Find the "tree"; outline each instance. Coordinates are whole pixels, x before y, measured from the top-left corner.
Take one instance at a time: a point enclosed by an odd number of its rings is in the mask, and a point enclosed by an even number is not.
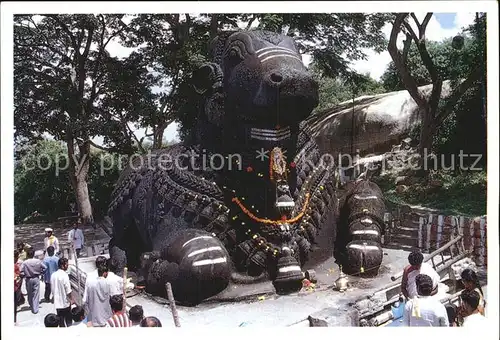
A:
[[[79,15],[17,15],[14,21],[14,55],[15,133],[16,139],[38,140],[47,133],[66,144],[70,162],[69,179],[75,194],[80,212],[85,220],[92,220],[92,208],[89,196],[88,180],[91,146],[110,152],[132,153],[138,150],[145,152],[144,139],[153,137],[153,148],[161,147],[165,128],[176,119],[182,124],[181,136],[186,139],[195,124],[198,109],[189,81],[190,73],[208,57],[208,43],[219,31],[241,27],[254,27],[258,21],[260,28],[277,30],[293,36],[298,40],[302,53],[312,53],[323,73],[330,76],[340,74],[351,83],[363,78],[348,68],[348,60],[364,58],[363,49],[370,47],[380,50],[385,42],[380,29],[387,20],[386,14],[203,14],[196,16],[188,14],[171,14],[137,15],[127,25],[124,15]],[[110,56],[106,48],[113,39],[128,47],[138,47],[137,52],[122,60]],[[131,124],[148,129],[144,138],[138,139]],[[96,136],[104,136],[104,145],[98,145],[93,141]]]
[[[111,60],[106,63],[106,79],[104,87],[106,88],[106,94],[103,98],[100,107],[103,109],[95,108],[97,112],[104,117],[108,117],[108,124],[116,129],[115,133],[104,137],[105,143],[110,143],[110,139],[119,132],[135,145],[140,153],[145,153],[144,140],[149,137],[148,128],[152,127],[157,136],[163,134],[163,129],[160,134],[157,130],[158,126],[155,120],[158,110],[158,101],[161,95],[154,92],[154,87],[161,84],[161,77],[154,73],[150,72],[144,60],[144,56],[139,52],[133,52],[129,57],[124,60]],[[135,131],[141,127],[146,127],[145,135],[139,139],[136,135]]]
[[[467,78],[476,67],[480,68],[480,76],[458,99],[451,113],[443,123],[441,128],[436,135],[434,142],[440,153],[457,155],[461,152],[470,155],[482,155],[479,163],[473,166],[485,165],[487,161],[487,152],[486,94],[486,34],[486,15],[481,15],[477,12],[475,22],[464,30],[458,37],[464,40],[463,48],[454,51],[450,63],[450,78],[453,87],[461,86],[461,80]],[[471,156],[464,160],[464,165],[473,165],[476,157]]]
[[[357,83],[353,84],[346,81],[339,77],[333,78],[323,75],[314,62],[310,68],[314,77],[318,81],[319,87],[319,104],[313,113],[314,113],[329,109],[341,103],[363,95],[373,95],[383,93],[385,92],[382,84],[371,78],[369,74],[365,74],[359,75]]]
[[[165,88],[150,95],[149,112],[136,117],[139,126],[147,128],[145,138],[152,138],[152,149],[159,149],[162,145],[164,132],[167,127],[181,116],[182,107],[186,101],[192,100],[192,93],[188,84],[190,75],[195,67],[199,66],[205,59],[210,32],[210,18],[203,16],[193,17],[188,14],[141,14],[132,19],[130,26],[135,27],[125,39],[124,44],[129,47],[140,47],[136,56],[141,60],[143,66],[149,70],[149,81],[139,81],[140,86],[152,88],[152,86]],[[229,16],[219,15],[220,20],[229,20]],[[221,25],[217,24],[216,30]],[[150,127],[152,131],[148,131]]]
[[[90,202],[87,181],[90,163],[90,147],[94,146],[103,149],[132,151],[132,142],[129,137],[123,135],[121,125],[109,120],[109,116],[101,106],[103,96],[107,95],[105,88],[107,63],[118,61],[110,56],[106,49],[111,40],[124,34],[128,27],[121,21],[122,15],[17,15],[14,19],[14,54],[15,136],[38,140],[45,133],[52,135],[55,139],[66,142],[70,165],[69,179],[75,194],[79,210],[85,221],[92,221],[92,207]],[[105,148],[92,142],[92,138],[99,135],[106,136],[108,141],[116,142],[112,148]]]
[[[468,72],[467,78],[454,88],[451,94],[441,109],[440,102],[443,78],[428,50],[425,35],[426,28],[432,16],[432,13],[427,13],[421,24],[414,13],[397,13],[395,17],[388,47],[388,51],[406,89],[418,106],[421,114],[421,124],[419,148],[420,160],[420,169],[419,174],[426,175],[427,171],[423,168],[425,154],[432,150],[432,143],[435,135],[442,123],[452,112],[455,105],[460,98],[480,77],[482,69],[478,64]],[[412,42],[414,42],[422,62],[430,76],[432,84],[432,89],[430,97],[428,99],[419,91],[417,82],[410,72],[408,65],[408,54],[410,50]],[[399,51],[396,45],[397,37],[402,30],[406,36],[403,51]],[[413,20],[418,30],[416,33],[411,26],[408,20]]]
[[[14,180],[14,208],[15,222],[19,223],[35,211],[51,219],[60,216],[69,210],[70,204],[75,201],[71,187],[67,185],[69,178],[68,153],[65,143],[47,139],[43,139],[34,144],[25,144],[16,146],[15,153]],[[98,149],[92,149],[88,180],[90,194],[93,199],[93,212],[95,216],[105,216],[114,185],[119,175],[120,169],[119,156],[115,154],[108,154]]]
[[[457,61],[455,56],[458,52],[452,48],[452,39],[446,39],[441,42],[431,41],[427,42],[428,53],[432,57],[436,67],[444,80],[450,79],[453,67]],[[419,87],[433,83],[431,77],[421,58],[417,46],[411,43],[406,60],[406,65],[410,73]],[[405,86],[393,61],[391,61],[384,72],[381,77],[381,81],[386,91],[396,91],[405,90]],[[467,39],[467,45],[471,39]]]
[[[68,210],[70,201],[68,199],[71,195],[70,187],[67,184],[69,179],[67,171],[63,172],[58,171],[66,166],[63,157],[58,157],[66,152],[65,148],[58,142],[45,140],[41,139],[36,145],[25,145],[21,148],[16,148],[15,152],[14,175],[14,213],[16,222],[21,222],[26,217],[35,211],[37,211],[43,215],[53,216],[57,214],[57,208],[64,207]]]

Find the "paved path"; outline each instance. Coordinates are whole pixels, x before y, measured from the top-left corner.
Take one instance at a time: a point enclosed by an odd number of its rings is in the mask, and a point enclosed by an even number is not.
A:
[[[36,251],[43,250],[45,234],[44,229],[48,227],[53,228],[55,236],[58,238],[60,249],[70,248],[70,244],[68,241],[68,233],[72,228],[69,226],[65,227],[58,223],[39,223],[35,224],[23,224],[15,226],[14,237],[14,248],[18,242],[24,242],[34,247]],[[83,256],[88,256],[86,247],[97,242],[108,242],[109,237],[102,229],[98,228],[95,231],[92,226],[82,226],[81,228],[84,234],[85,244],[81,254]]]
[[[44,327],[44,319],[47,314],[52,313],[56,313],[56,311],[53,303],[45,302],[43,298],[45,290],[45,283],[41,282],[40,285],[40,305],[38,314],[33,314],[30,309],[27,299],[27,296],[25,296],[25,302],[22,306],[18,307],[17,322],[17,327]],[[76,293],[74,297],[76,300]],[[23,286],[23,290],[25,289]]]
[[[407,264],[408,251],[384,249],[385,255],[379,278],[358,278],[350,277],[352,287],[342,294],[333,290],[332,286],[339,274],[338,267],[331,258],[315,268],[318,275],[318,284],[314,291],[302,291],[294,294],[283,296],[276,295],[270,282],[254,285],[232,286],[218,296],[206,301],[195,307],[188,307],[178,306],[178,313],[182,327],[239,327],[243,325],[247,327],[283,327],[287,326],[308,327],[309,323],[305,321],[309,315],[326,308],[346,308],[356,300],[373,292],[391,282],[390,277],[401,270]],[[126,299],[130,305],[140,304],[143,308],[146,315],[153,315],[160,319],[164,327],[174,327],[172,316],[169,307],[164,300],[153,298],[143,293]]]
[[[267,282],[254,285],[233,285],[221,294],[195,307],[188,307],[178,306],[178,311],[182,327],[197,327],[201,326],[216,327],[239,327],[242,323],[249,327],[278,327],[289,326],[293,324],[308,325],[300,322],[306,319],[308,315],[327,307],[346,307],[356,299],[390,282],[390,276],[401,270],[406,263],[407,252],[387,249],[381,269],[381,277],[368,279],[351,278],[352,288],[342,294],[332,290],[332,286],[339,274],[338,267],[331,258],[315,268],[318,275],[318,283],[314,291],[302,291],[298,293],[285,296],[279,296],[275,294],[271,283]],[[129,305],[142,304],[146,315],[159,317],[165,327],[174,327],[169,307],[164,300],[154,298],[142,293],[126,298]],[[18,314],[20,327],[42,327],[45,315],[55,311],[52,304],[42,303],[40,311],[37,315],[33,315],[29,310],[24,310]],[[81,260],[79,267],[86,272],[94,270],[93,258]],[[43,297],[44,286],[42,283],[40,296]]]

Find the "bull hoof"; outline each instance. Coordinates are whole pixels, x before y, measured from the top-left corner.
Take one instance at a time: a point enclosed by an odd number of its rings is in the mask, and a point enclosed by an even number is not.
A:
[[[273,281],[273,285],[277,294],[280,295],[286,295],[298,292],[302,289],[303,286],[302,279],[298,280],[277,280]]]
[[[276,277],[273,281],[273,286],[275,287],[276,293],[281,294],[288,294],[300,291],[303,285],[302,280],[304,279],[304,275],[298,263],[295,258],[291,256],[290,252],[285,252],[284,256],[283,256],[278,260]]]
[[[343,271],[350,275],[368,276],[377,275],[383,258],[383,251],[379,242],[367,240],[357,240],[349,243],[346,248],[345,264],[343,266]]]

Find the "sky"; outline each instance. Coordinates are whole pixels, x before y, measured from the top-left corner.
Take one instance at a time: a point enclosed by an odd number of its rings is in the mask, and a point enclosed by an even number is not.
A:
[[[475,14],[474,13],[460,12],[458,13],[434,13],[427,27],[426,35],[429,40],[438,41],[455,36],[465,27],[473,23]],[[367,56],[366,60],[360,60],[352,63],[350,67],[361,73],[369,73],[372,78],[379,80],[391,60],[390,54],[386,51],[379,54],[366,48],[365,52]],[[126,58],[133,50],[122,46],[116,41],[112,41],[108,46],[108,50],[111,56]],[[177,123],[171,123],[166,130],[164,136],[167,140],[178,140]],[[388,39],[390,35],[392,27],[390,23],[385,25],[382,30]],[[304,54],[303,59],[306,66],[310,63],[311,57]],[[137,138],[141,138],[144,134],[144,130],[140,129],[136,131]],[[416,15],[420,22],[424,18],[426,13],[418,13],[417,11]],[[398,36],[398,46],[402,45],[403,35]],[[98,137],[93,140],[98,144],[102,143],[102,139]],[[417,32],[416,26],[412,25],[415,31]]]

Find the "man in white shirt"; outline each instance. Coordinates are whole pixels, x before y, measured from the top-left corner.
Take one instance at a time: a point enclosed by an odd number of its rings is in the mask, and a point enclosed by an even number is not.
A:
[[[118,295],[123,295],[124,282],[122,277],[115,274],[118,268],[116,264],[116,261],[110,258],[107,262],[109,272],[106,278],[110,286],[110,290],[111,296]]]
[[[68,259],[64,258],[60,258],[58,262],[59,269],[51,275],[51,288],[53,293],[54,305],[56,309],[57,314],[60,318],[60,322],[59,327],[67,327],[71,326],[72,322],[71,305],[73,303],[71,286],[69,276],[66,272],[68,268]]]
[[[436,298],[430,295],[433,289],[433,281],[428,275],[420,274],[416,278],[416,283],[418,295],[406,303],[405,307],[405,311],[403,319],[403,324],[406,326],[415,327],[448,327],[449,325],[447,311],[443,304]]]
[[[44,254],[46,254],[46,251],[49,246],[53,246],[55,251],[55,255],[58,256],[60,252],[60,250],[58,240],[53,234],[53,229],[51,228],[45,228],[46,237],[44,239]]]
[[[105,266],[107,266],[107,258],[104,256],[100,255],[96,257],[95,263],[95,267],[96,269],[88,274],[86,278],[90,278],[88,277],[96,279],[99,277],[98,272],[98,268]]]
[[[418,295],[417,287],[415,279],[420,274],[424,274],[428,276],[432,279],[432,290],[431,295],[436,295],[438,291],[438,287],[440,280],[439,274],[435,271],[433,267],[427,263],[423,263],[424,255],[419,251],[413,251],[408,257],[409,265],[404,269],[403,274],[401,285],[401,290],[403,294],[407,300],[414,298]]]
[[[81,250],[83,248],[84,244],[84,236],[83,231],[79,228],[80,220],[79,220],[73,225],[73,229],[69,231],[68,236],[68,241],[72,246],[74,250],[75,248],[76,255],[79,259]]]
[[[486,325],[487,328],[487,318],[482,315],[479,310],[479,306],[481,299],[480,295],[476,290],[472,291],[464,290],[461,294],[461,313],[464,318],[464,323],[463,321],[462,327],[474,327],[479,330],[483,330]]]
[[[107,258],[103,256],[97,256],[96,260],[95,261],[95,265],[96,269],[94,271],[87,273],[85,286],[83,298],[83,304],[87,303],[86,302],[88,287],[92,280],[96,280],[99,277],[98,272],[98,268],[105,266],[107,266]]]
[[[93,327],[105,327],[109,318],[113,315],[110,304],[110,297],[111,297],[109,284],[106,278],[108,271],[107,266],[106,265],[98,267],[98,278],[88,280],[84,298],[87,311],[87,319],[89,324]]]

